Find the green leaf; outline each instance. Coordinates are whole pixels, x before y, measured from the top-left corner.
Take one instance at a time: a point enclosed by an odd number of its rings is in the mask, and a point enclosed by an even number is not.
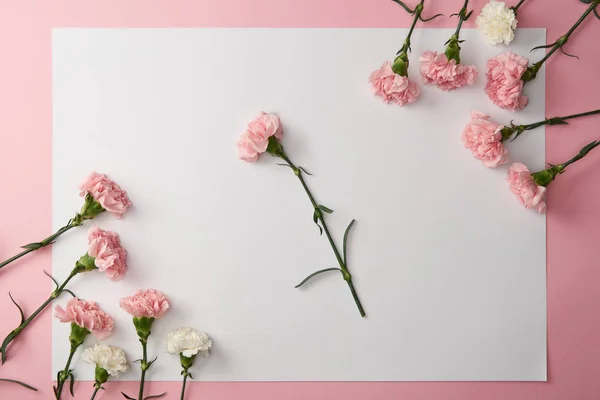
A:
[[[22,382],[16,380],[0,378],[0,382],[14,383],[33,391],[38,391],[38,389],[32,386]]]
[[[20,313],[21,319],[21,321],[19,325],[22,325],[25,320],[25,317],[23,309],[21,308],[19,304],[15,301],[10,292],[9,291],[9,296],[14,305],[17,307]]]
[[[347,262],[347,255],[346,257],[347,250],[346,252],[347,245],[347,241],[349,233],[351,229],[356,221],[353,219],[348,226],[344,234],[343,241],[343,254],[344,264],[348,263]]]
[[[414,14],[414,10],[411,10],[406,4],[399,0],[391,0],[394,2],[400,5],[410,14]]]
[[[331,209],[323,205],[319,205],[318,208],[324,212],[328,214],[332,214],[334,211]]]
[[[473,14],[473,10],[472,10],[465,16],[464,21],[468,21],[472,14]]]
[[[313,220],[315,224],[319,227],[320,233],[322,236],[323,230],[318,221],[318,217],[316,211],[313,215]]]
[[[165,392],[161,394],[148,396],[143,399],[143,400],[147,400],[152,399],[163,397],[168,392]]]
[[[71,372],[69,375],[70,381],[70,393],[73,398],[74,396],[74,385],[75,381],[74,376]]]
[[[304,167],[297,167],[306,174],[310,176],[314,175],[310,173],[304,168]]]
[[[45,244],[38,242],[32,242],[34,243],[30,243],[23,246],[20,248],[32,250],[37,250],[45,246],[43,245]]]
[[[556,43],[557,42],[545,45],[537,46],[531,49],[530,52],[534,52],[532,51],[539,49],[543,49],[553,47]]]
[[[437,14],[429,18],[425,19],[423,19],[420,15],[419,18],[422,22],[427,22],[437,18],[441,16],[443,16],[443,14]]]
[[[330,268],[321,270],[318,271],[313,273],[304,279],[302,282],[295,286],[295,288],[298,288],[302,286],[306,283],[312,278],[320,274],[331,271],[338,271],[342,272],[341,269],[337,268]]]
[[[44,269],[43,273],[47,276],[53,281],[56,286],[57,289],[60,286],[56,279],[46,271]]]
[[[130,400],[136,400],[136,399],[129,396],[123,392],[120,393],[127,399]]]

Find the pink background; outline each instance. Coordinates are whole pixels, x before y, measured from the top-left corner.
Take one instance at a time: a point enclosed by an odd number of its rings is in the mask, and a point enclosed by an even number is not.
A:
[[[2,54],[0,73],[0,178],[2,189],[0,204],[0,260],[13,255],[20,245],[46,237],[51,231],[51,27],[95,27],[404,27],[408,26],[409,18],[400,7],[389,0],[10,0],[0,0],[0,47]],[[188,399],[249,400],[343,399],[348,400],[378,399],[513,400],[561,399],[596,400],[600,398],[600,293],[596,290],[600,277],[600,247],[597,242],[600,235],[600,151],[573,166],[553,184],[548,196],[548,337],[549,381],[544,383],[194,383],[188,390]],[[591,16],[575,34],[567,46],[568,52],[581,56],[580,61],[558,54],[548,62],[547,95],[547,116],[554,116],[600,108],[599,50],[600,22]],[[38,387],[41,392],[35,393],[11,385],[0,384],[0,399],[52,399],[50,375],[51,363],[50,312],[46,312],[12,346],[9,362],[0,368],[0,377],[21,379]],[[49,295],[50,285],[42,270],[51,268],[50,250],[43,250],[0,271],[0,336],[4,336],[18,324],[18,315],[7,295],[9,289],[29,313]],[[550,42],[566,31],[587,6],[576,0],[527,0],[519,14],[520,27],[547,27]],[[557,164],[571,157],[582,145],[600,137],[599,119],[574,120],[569,126],[549,127],[547,131],[547,161]],[[425,17],[437,13],[451,14],[460,8],[462,0],[426,1]],[[179,399],[180,384],[155,382],[148,385],[147,395],[167,390],[166,399]],[[119,389],[134,394],[137,383],[109,384],[99,399],[121,399]],[[88,399],[92,393],[90,381],[76,386],[77,399]],[[428,27],[455,27],[456,20],[442,19],[428,23]],[[477,15],[485,0],[471,0]],[[539,52],[531,58],[535,60],[543,54]],[[407,0],[412,6],[417,0]]]

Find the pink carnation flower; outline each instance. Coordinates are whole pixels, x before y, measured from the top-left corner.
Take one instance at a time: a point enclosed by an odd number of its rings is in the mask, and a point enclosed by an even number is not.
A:
[[[267,150],[269,139],[273,135],[276,139],[281,139],[283,134],[279,118],[272,114],[261,112],[254,120],[249,123],[245,131],[237,142],[238,152],[238,157],[243,160],[249,162],[254,162],[258,160],[260,156]]]
[[[153,289],[148,289],[146,290],[139,290],[132,296],[124,298],[120,300],[120,307],[128,313],[137,318],[143,317],[159,319],[166,313],[170,306],[168,297],[160,291]]]
[[[382,97],[385,103],[394,102],[399,106],[412,103],[418,98],[420,91],[416,84],[408,79],[408,77],[402,76],[397,74],[393,71],[391,62],[388,61],[383,64],[381,68],[372,73],[369,80],[372,86],[372,90],[375,95]]]
[[[68,302],[65,310],[59,305],[56,306],[54,315],[63,323],[74,323],[81,327],[90,331],[97,339],[102,340],[106,339],[111,335],[114,325],[114,320],[110,315],[101,310],[95,302],[72,298]]]
[[[104,209],[113,214],[119,219],[132,204],[126,191],[122,190],[119,185],[102,174],[93,171],[80,186],[80,194],[83,198],[88,193],[93,197],[95,201],[99,203]]]
[[[426,84],[434,84],[444,91],[450,91],[464,86],[473,84],[477,76],[477,71],[475,66],[471,65],[457,64],[455,59],[449,60],[445,54],[431,51],[427,51],[418,59],[421,63],[420,72],[423,79]]]
[[[485,166],[490,168],[497,167],[507,162],[508,158],[508,152],[502,142],[502,135],[501,130],[505,127],[490,120],[490,117],[479,112],[473,112],[471,115],[471,120],[462,132],[462,140],[464,147],[470,150],[472,155],[477,159],[481,160]]]
[[[127,251],[121,245],[118,233],[103,230],[94,225],[88,232],[88,255],[95,258],[95,264],[98,269],[103,272],[113,281],[121,280],[128,269],[127,264]]]
[[[493,103],[502,108],[514,111],[522,110],[528,103],[528,98],[522,95],[524,85],[524,81],[521,79],[528,67],[529,61],[523,57],[511,52],[507,52],[487,61],[488,68],[487,77],[487,83],[485,89],[486,93]]]
[[[518,199],[526,208],[535,210],[541,214],[545,213],[547,209],[545,201],[546,187],[538,186],[533,179],[529,170],[523,163],[513,163],[509,169],[507,179],[510,189]]]

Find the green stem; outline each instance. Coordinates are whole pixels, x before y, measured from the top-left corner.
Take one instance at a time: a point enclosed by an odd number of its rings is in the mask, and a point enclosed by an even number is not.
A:
[[[515,6],[509,8],[511,8],[514,12],[516,17],[517,13],[517,12],[519,8],[525,1],[526,0],[520,0]]]
[[[421,0],[419,4],[415,7],[414,16],[409,32],[406,38],[402,47],[398,52],[398,54],[402,53],[406,53],[410,51],[411,41],[411,37],[414,31],[416,24],[419,19],[424,7],[423,6],[424,0]]]
[[[186,369],[183,375],[183,381],[181,395],[180,400],[184,400],[185,394],[186,385],[188,376],[188,373]]]
[[[72,361],[74,355],[76,351],[79,346],[71,345],[69,356],[64,369],[58,374],[58,380],[55,395],[56,400],[60,400],[64,384],[69,377],[70,373],[70,365]]]
[[[138,396],[138,400],[143,400],[144,387],[145,381],[146,371],[148,370],[149,366],[147,360],[147,339],[144,339],[140,338],[140,341],[142,345],[143,351],[143,355],[141,363],[141,374],[139,392]]]
[[[594,0],[587,9],[584,13],[565,35],[561,36],[552,47],[544,57],[528,69],[532,69],[532,78],[524,81],[527,82],[535,78],[535,75],[544,63],[560,48],[566,43],[571,35],[577,28],[598,5],[600,3],[598,0]]]
[[[100,389],[101,388],[100,385],[95,385],[95,389],[90,400],[95,400],[96,396]]]
[[[319,220],[340,267],[343,276],[349,287],[357,307],[362,317],[366,315],[355,289],[352,281],[352,277],[334,242],[327,225],[323,214],[314,198],[303,177],[302,170],[294,165],[290,159],[284,154],[280,155],[292,169],[300,181],[304,189],[310,200],[318,219]]]
[[[45,302],[16,328],[12,331],[7,336],[4,340],[0,348],[0,352],[2,353],[2,363],[4,363],[6,359],[7,355],[7,347],[44,309],[63,293],[67,285],[72,278],[76,276],[78,272],[75,270],[73,270],[65,281],[56,289],[53,292]]]
[[[586,156],[589,152],[595,148],[600,145],[600,141],[594,141],[582,148],[579,153],[568,161],[559,165],[561,166],[563,170],[568,166],[580,160]]]
[[[468,0],[465,0],[464,4],[460,11],[459,12],[458,17],[459,15],[459,22],[455,31],[454,35],[457,39],[459,38],[459,34],[463,23],[466,18],[467,14]]]
[[[77,224],[78,223],[72,221],[77,220],[77,216],[76,218],[72,220],[65,226],[59,229],[57,232],[38,243],[38,246],[26,249],[20,253],[0,263],[0,269],[18,259],[30,253],[43,247],[47,246],[53,242],[57,238],[64,233],[76,226],[82,225],[81,223]]]

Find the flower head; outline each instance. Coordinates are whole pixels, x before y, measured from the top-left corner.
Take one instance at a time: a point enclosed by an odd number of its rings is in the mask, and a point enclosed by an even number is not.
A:
[[[501,43],[509,45],[514,38],[514,30],[517,26],[516,13],[503,2],[494,0],[490,0],[483,8],[481,13],[476,20],[476,25],[480,30],[489,44],[494,45]]]
[[[80,194],[83,198],[89,194],[103,209],[113,214],[119,219],[132,204],[128,196],[126,191],[122,190],[119,185],[102,174],[93,171],[80,186]]]
[[[212,341],[208,335],[190,327],[183,327],[174,330],[169,333],[167,339],[167,352],[174,355],[181,354],[185,357],[189,358],[197,355],[198,354],[204,358],[208,357],[210,349],[212,345]]]
[[[497,167],[507,162],[508,158],[508,152],[502,142],[502,131],[505,127],[490,120],[490,117],[479,112],[473,112],[470,121],[462,132],[462,140],[464,147],[468,149],[475,158],[481,160],[486,167]]]
[[[238,150],[238,156],[241,160],[249,162],[254,162],[258,160],[261,154],[267,151],[269,144],[269,139],[273,137],[278,140],[282,139],[283,132],[279,118],[273,114],[261,112],[254,120],[249,123],[245,131],[239,139],[237,144]]]
[[[522,77],[528,67],[529,61],[523,57],[511,52],[507,52],[487,61],[488,70],[487,75],[487,83],[485,89],[486,93],[493,103],[502,108],[514,111],[522,110],[528,103],[528,98],[522,95],[524,84]]]
[[[141,317],[156,319],[160,319],[166,313],[170,306],[168,297],[160,291],[154,289],[138,290],[133,296],[125,297],[120,300],[120,307],[135,318],[143,318]]]
[[[454,59],[449,60],[446,54],[432,51],[427,51],[419,58],[420,64],[420,72],[424,82],[427,84],[434,84],[444,91],[450,91],[464,86],[473,84],[477,76],[476,66],[460,64]]]
[[[88,255],[94,258],[94,264],[100,271],[105,272],[108,277],[113,281],[117,281],[122,279],[127,270],[127,251],[121,245],[119,235],[114,232],[104,230],[94,225],[88,232]]]
[[[71,323],[86,329],[96,336],[99,340],[103,340],[109,337],[112,333],[114,322],[113,318],[108,314],[101,310],[95,302],[83,300],[77,298],[73,298],[68,301],[65,310],[59,305],[56,306],[54,316],[59,319],[61,323]]]
[[[103,369],[111,376],[117,376],[122,372],[127,372],[128,368],[127,359],[124,350],[118,347],[104,344],[97,344],[84,350],[81,356],[82,361],[95,365]]]
[[[545,201],[546,187],[537,185],[534,180],[530,171],[523,163],[513,163],[509,169],[507,177],[507,181],[510,189],[518,199],[526,208],[535,210],[541,214],[545,213],[547,208]]]
[[[372,90],[375,95],[382,97],[385,103],[393,102],[400,106],[412,103],[418,98],[420,91],[416,84],[409,80],[407,76],[403,76],[398,74],[393,71],[391,62],[387,61],[380,68],[372,73],[369,80],[372,86]]]

